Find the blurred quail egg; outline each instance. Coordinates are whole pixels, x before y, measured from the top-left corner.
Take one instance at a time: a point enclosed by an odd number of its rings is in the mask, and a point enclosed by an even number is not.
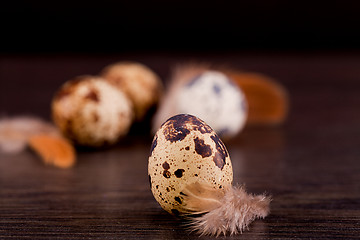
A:
[[[152,192],[155,198],[162,208],[171,213],[176,215],[180,212],[183,201],[183,193],[181,192],[186,185],[198,182],[205,182],[216,189],[220,189],[232,184],[233,176],[232,164],[226,148],[223,143],[209,125],[195,116],[185,114],[181,114],[169,118],[160,128],[156,133],[152,144],[148,164],[148,172]]]
[[[202,119],[214,129],[217,134],[223,138],[233,137],[241,131],[245,124],[247,116],[247,103],[244,93],[224,74],[217,71],[210,71],[210,70],[202,73],[191,80],[181,88],[177,97],[177,108],[179,113],[186,113],[195,115]]]
[[[101,78],[92,76],[81,76],[65,83],[54,96],[52,104],[52,113],[54,122],[64,135],[72,140],[76,143],[81,145],[97,147],[112,144],[127,133],[131,125],[133,117],[132,106],[125,94]]]
[[[104,68],[102,72],[102,76],[109,82],[120,89],[122,89],[132,102],[133,104],[135,115],[136,120],[141,121],[152,107],[157,104],[161,96],[162,92],[162,83],[159,77],[150,69],[146,66],[142,64],[134,62],[120,62],[108,66]]]

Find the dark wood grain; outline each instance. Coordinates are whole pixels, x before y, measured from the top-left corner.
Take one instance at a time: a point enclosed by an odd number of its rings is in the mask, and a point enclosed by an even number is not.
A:
[[[118,56],[0,56],[0,112],[10,115],[29,113],[49,118],[49,103],[53,93],[61,83],[77,75],[86,74],[96,74],[103,66],[118,60],[138,60],[150,66],[164,78],[168,76],[171,65],[178,62],[196,59],[222,63],[247,70],[265,73],[275,78],[290,91],[291,111],[287,122],[282,126],[272,128],[258,127],[247,128],[234,140],[226,142],[234,167],[234,182],[238,184],[245,183],[250,192],[259,193],[266,192],[272,195],[271,214],[263,220],[256,220],[245,233],[239,236],[228,237],[228,239],[359,239],[360,230],[360,53],[255,54],[249,53],[241,54],[231,53],[197,55],[185,54],[129,54]],[[17,155],[6,155],[0,152],[0,238],[13,239],[198,239],[197,235],[187,231],[181,222],[161,209],[151,194],[147,173],[147,161],[152,137],[134,130],[131,135],[112,148],[95,151],[79,151],[77,164],[73,169],[63,170],[43,165],[37,156],[29,150]]]

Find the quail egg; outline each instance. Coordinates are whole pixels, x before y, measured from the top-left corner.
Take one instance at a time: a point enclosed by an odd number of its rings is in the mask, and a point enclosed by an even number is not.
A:
[[[157,104],[161,96],[162,92],[162,83],[160,79],[155,72],[146,66],[142,64],[134,62],[120,62],[108,66],[103,69],[102,75],[107,81],[123,91],[129,98],[133,104],[135,115],[136,121],[142,121],[151,108]]]
[[[164,210],[175,215],[180,214],[183,201],[183,190],[185,186],[197,182],[205,182],[215,189],[222,189],[232,184],[233,178],[233,172],[230,157],[226,148],[218,136],[209,125],[197,117],[186,114],[179,114],[168,119],[155,134],[151,148],[148,164],[148,172],[152,192],[155,198]]]
[[[114,144],[117,140],[128,132],[133,120],[132,104],[124,93],[99,77],[89,76],[81,76],[65,83],[54,96],[52,104],[52,113],[54,122],[64,135],[80,145],[95,147],[106,145]]]
[[[207,71],[197,76],[183,86],[178,95],[177,106],[179,113],[186,113],[195,115],[202,119],[214,129],[217,134],[223,138],[229,138],[234,136],[241,131],[245,124],[247,116],[247,102],[244,94],[227,76],[220,72],[210,70],[212,71]]]

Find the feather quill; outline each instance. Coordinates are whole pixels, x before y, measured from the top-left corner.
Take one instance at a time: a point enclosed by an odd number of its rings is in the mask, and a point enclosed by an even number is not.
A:
[[[184,198],[182,211],[190,221],[190,229],[202,235],[220,236],[221,234],[226,235],[228,232],[231,235],[241,233],[249,226],[249,224],[257,218],[264,218],[269,214],[270,210],[269,206],[271,199],[270,197],[264,194],[260,195],[253,195],[246,192],[243,186],[238,187],[230,186],[223,189],[215,189],[203,183],[197,182],[186,186],[182,192]]]

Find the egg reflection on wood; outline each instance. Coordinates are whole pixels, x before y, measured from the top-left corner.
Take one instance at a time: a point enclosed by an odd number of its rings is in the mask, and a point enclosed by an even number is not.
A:
[[[88,146],[97,147],[114,143],[128,132],[132,122],[133,115],[131,103],[123,92],[114,87],[101,78],[90,76],[81,76],[64,84],[55,95],[52,104],[52,112],[54,122],[64,135],[78,144]]]
[[[232,166],[229,154],[225,146],[216,133],[205,122],[194,116],[186,114],[181,114],[169,118],[156,133],[152,144],[148,164],[148,171],[150,184],[153,195],[163,209],[177,216],[186,216],[192,218],[192,228],[201,234],[216,235],[229,233],[233,234],[241,232],[256,218],[262,218],[268,215],[270,199],[264,195],[255,196],[246,193],[244,189],[232,186],[233,176]]]
[[[172,86],[167,95],[162,102],[156,116],[155,116],[153,129],[157,129],[164,120],[172,115],[183,113],[194,115],[202,119],[213,128],[218,135],[223,138],[230,138],[235,136],[241,131],[245,124],[247,116],[247,102],[244,94],[226,75],[218,71],[210,70],[199,71],[197,74],[188,74],[186,68],[183,72],[187,79],[182,76],[176,76],[172,82]]]

